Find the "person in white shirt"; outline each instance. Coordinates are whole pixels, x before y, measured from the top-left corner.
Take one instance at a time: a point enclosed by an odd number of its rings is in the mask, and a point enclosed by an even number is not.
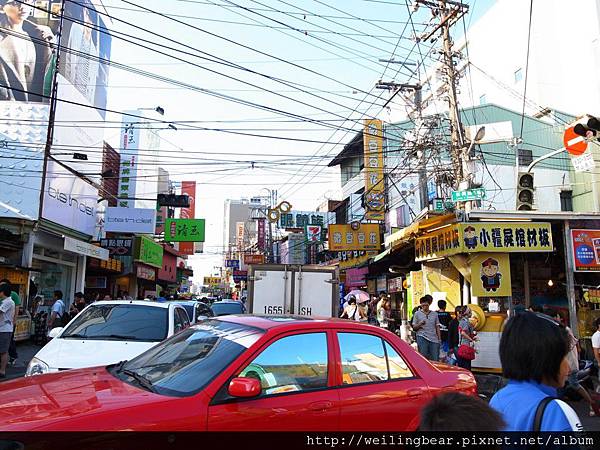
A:
[[[14,325],[14,320],[15,304],[11,297],[11,286],[5,283],[0,283],[0,366],[0,379],[6,378],[6,368],[8,360],[8,352],[12,336]]]
[[[600,317],[595,319],[594,324],[596,330],[594,334],[592,336],[592,343],[593,353],[596,361],[599,366],[600,366]]]

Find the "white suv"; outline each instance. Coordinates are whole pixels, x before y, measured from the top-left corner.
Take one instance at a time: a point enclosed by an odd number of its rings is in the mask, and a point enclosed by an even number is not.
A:
[[[88,306],[69,322],[65,328],[56,328],[50,331],[49,337],[54,338],[40,350],[31,361],[27,369],[26,376],[36,375],[70,369],[108,365],[133,358],[160,342],[190,325],[188,316],[184,308],[174,303],[162,303],[146,301],[126,301],[117,300],[96,302]]]

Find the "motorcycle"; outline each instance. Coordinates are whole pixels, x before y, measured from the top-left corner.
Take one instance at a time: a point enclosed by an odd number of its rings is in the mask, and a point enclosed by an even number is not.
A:
[[[576,375],[577,382],[589,392],[594,393],[594,378],[598,376],[598,371],[593,362],[588,360],[579,360],[579,369]],[[560,394],[570,400],[574,401],[578,401],[582,399],[581,395],[574,386],[567,383]]]

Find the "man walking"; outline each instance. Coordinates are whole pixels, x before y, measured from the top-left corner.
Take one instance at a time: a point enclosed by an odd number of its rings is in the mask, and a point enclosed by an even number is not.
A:
[[[413,327],[416,332],[418,352],[430,361],[439,361],[440,340],[440,324],[438,316],[436,312],[430,310],[430,306],[433,300],[431,296],[427,295],[420,299],[420,303],[421,309],[415,312],[413,321],[414,325]]]
[[[16,319],[18,315],[21,304],[21,299],[17,292],[14,291],[11,282],[7,279],[1,279],[0,283],[4,283],[8,285],[11,290],[10,296],[13,301],[15,305],[15,308],[13,320],[13,331],[11,337],[9,349],[9,364],[14,364],[18,357],[18,355],[16,347],[16,343],[14,339],[14,333],[16,325]]]
[[[52,307],[51,313],[48,322],[48,330],[58,327],[63,326],[63,317],[66,312],[66,307],[64,302],[62,298],[64,294],[59,290],[55,290],[53,296],[55,301]]]
[[[450,313],[446,311],[447,303],[445,300],[438,300],[437,305],[438,305],[438,309],[437,313],[440,326],[441,349],[443,354],[447,355],[449,351],[448,336],[448,327],[452,318]]]
[[[5,283],[0,283],[0,367],[0,379],[6,378],[6,370],[8,359],[8,352],[14,327],[15,304],[11,297],[11,286]]]

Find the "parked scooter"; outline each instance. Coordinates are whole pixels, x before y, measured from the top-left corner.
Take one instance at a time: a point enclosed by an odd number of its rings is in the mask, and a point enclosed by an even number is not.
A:
[[[594,392],[594,385],[593,378],[597,377],[598,373],[593,361],[585,360],[580,360],[579,363],[580,368],[576,375],[578,383],[590,392]],[[578,401],[582,399],[581,395],[577,391],[572,385],[567,384],[561,391],[562,396],[567,397],[569,400]]]

